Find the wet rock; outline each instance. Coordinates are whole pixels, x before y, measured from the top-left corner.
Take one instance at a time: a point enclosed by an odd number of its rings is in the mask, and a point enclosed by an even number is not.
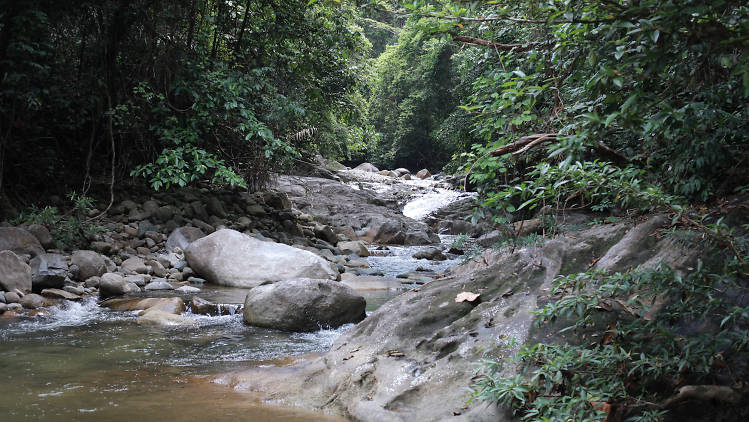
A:
[[[7,304],[5,303],[0,303],[0,314],[1,314],[7,310],[8,308]]]
[[[221,304],[217,304],[196,296],[191,299],[190,306],[193,313],[213,316],[233,314],[237,311],[238,305]]]
[[[173,252],[177,247],[183,251],[189,246],[189,244],[205,236],[205,234],[200,228],[184,226],[174,230],[169,236],[166,243],[166,248],[168,252]]]
[[[34,236],[35,236],[44,249],[50,249],[55,247],[55,243],[54,239],[50,233],[46,226],[39,224],[32,224],[27,227],[27,230]]]
[[[186,294],[189,293],[197,293],[201,291],[201,289],[192,286],[186,285],[180,287],[175,289],[175,291]]]
[[[0,227],[0,251],[7,250],[14,252],[15,254],[22,255],[24,254],[34,256],[45,252],[38,239],[32,234],[26,230],[16,227]]]
[[[20,259],[15,253],[10,250],[4,250],[0,252],[0,288],[9,292],[17,289],[26,292],[32,290],[32,272],[31,267]]]
[[[113,310],[122,311],[149,310],[157,310],[172,314],[180,314],[186,311],[186,307],[184,302],[181,298],[175,297],[167,298],[117,298],[109,299],[101,303],[101,306],[109,308]]]
[[[338,242],[337,246],[341,253],[347,255],[354,254],[360,257],[365,257],[370,256],[368,249],[365,242],[361,241],[342,241]]]
[[[99,288],[99,296],[104,298],[140,292],[140,288],[133,283],[127,282],[121,275],[114,273],[106,273],[101,276]]]
[[[48,305],[47,304],[46,300],[41,296],[37,294],[32,293],[24,295],[19,302],[24,308],[29,309],[34,309],[41,308]]]
[[[425,179],[431,177],[432,175],[430,171],[426,169],[422,169],[417,172],[416,175],[419,179]]]
[[[146,291],[169,290],[174,290],[174,287],[170,284],[164,279],[156,279],[145,286],[144,288]]]
[[[442,261],[447,259],[440,249],[434,247],[430,247],[419,251],[412,255],[413,258],[418,259],[422,259],[435,260]]]
[[[47,297],[55,299],[76,300],[80,300],[82,296],[64,290],[53,288],[49,288],[41,291],[41,296]]]
[[[289,331],[315,331],[325,327],[337,327],[344,324],[358,322],[365,318],[365,299],[349,287],[335,281],[314,279],[295,279],[256,287],[249,291],[245,301],[243,314],[245,322],[251,325]]]
[[[104,258],[97,252],[89,250],[79,250],[74,252],[71,258],[71,265],[77,266],[77,270],[74,273],[75,278],[79,280],[86,280],[91,277],[96,276],[100,276],[108,271]]]
[[[75,294],[81,296],[85,294],[87,290],[83,287],[78,285],[67,285],[63,287],[64,291]]]
[[[254,287],[265,283],[302,277],[336,279],[337,273],[326,260],[316,255],[306,251],[275,242],[264,242],[233,230],[224,229],[196,241],[189,246],[185,253],[189,265],[197,274],[213,283],[236,287]]]
[[[376,173],[380,170],[379,169],[370,163],[366,162],[361,164],[354,168],[354,170],[364,171],[367,172]]]
[[[140,325],[145,325],[163,327],[191,327],[197,325],[197,320],[184,316],[170,313],[155,309],[150,309],[145,311],[136,319],[136,323]]]
[[[62,288],[68,275],[68,266],[66,257],[59,254],[49,254],[45,253],[35,257],[29,262],[32,270],[32,287],[34,291],[40,291],[47,288]]]

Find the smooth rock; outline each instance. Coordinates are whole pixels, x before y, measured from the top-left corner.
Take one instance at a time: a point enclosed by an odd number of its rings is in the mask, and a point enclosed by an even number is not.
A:
[[[201,289],[191,286],[185,285],[175,289],[175,291],[177,291],[183,293],[197,293],[201,291]]]
[[[83,287],[78,285],[67,285],[63,287],[64,291],[81,296],[85,294],[87,290]]]
[[[422,169],[417,172],[416,175],[419,179],[425,179],[431,177],[432,175],[430,171],[426,169]]]
[[[79,250],[74,252],[71,258],[71,265],[75,265],[78,269],[74,276],[79,280],[83,281],[94,276],[100,276],[108,271],[104,258],[97,252],[89,250]]]
[[[17,289],[23,292],[27,292],[32,290],[32,271],[31,267],[18,257],[15,253],[10,250],[0,251],[0,288],[9,292]]]
[[[144,288],[144,290],[148,291],[165,290],[174,290],[174,287],[163,279],[157,279],[147,284]]]
[[[30,264],[32,271],[32,287],[34,291],[40,291],[47,288],[60,288],[64,286],[65,280],[68,275],[68,266],[66,257],[59,254],[45,254],[38,255],[31,260]]]
[[[171,297],[167,298],[117,298],[109,299],[101,303],[102,306],[119,311],[124,311],[145,310],[154,309],[168,313],[175,314],[180,314],[186,311],[186,307],[184,301],[178,297]]]
[[[13,303],[18,303],[20,300],[21,296],[19,295],[15,292],[5,292],[4,294],[6,303],[10,304]]]
[[[315,278],[336,279],[338,274],[326,260],[310,252],[279,243],[261,241],[233,230],[224,229],[191,243],[185,253],[189,265],[198,275],[215,284],[237,287],[251,288],[265,283],[304,277]]]
[[[131,257],[125,260],[121,265],[121,269],[126,272],[129,272],[139,274],[149,274],[149,267],[145,263],[145,262],[142,258],[135,256],[137,257]]]
[[[341,283],[350,287],[355,290],[360,291],[387,290],[394,290],[403,288],[401,281],[395,278],[360,275],[362,276],[351,276],[341,281]]]
[[[103,298],[114,296],[118,296],[133,293],[140,292],[140,288],[133,283],[127,282],[121,275],[114,273],[106,273],[101,276],[99,288],[99,296]]]
[[[136,319],[136,323],[140,325],[144,325],[164,327],[189,327],[197,325],[197,320],[184,316],[170,313],[155,309],[150,309],[145,311]]]
[[[49,288],[41,291],[41,295],[46,297],[58,299],[73,300],[80,300],[82,296],[64,290],[53,288]]]
[[[45,252],[38,239],[28,231],[17,227],[0,227],[0,251],[8,250],[20,255],[24,254],[34,256]]]
[[[433,247],[428,247],[413,254],[412,257],[416,259],[422,259],[435,260],[442,261],[447,259],[440,249]]]
[[[135,274],[137,275],[129,275],[125,276],[125,281],[129,283],[133,283],[139,287],[144,287],[150,280],[151,279],[147,280],[148,275],[139,274]]]
[[[166,243],[166,250],[169,252],[173,252],[177,247],[183,251],[193,242],[205,236],[205,234],[200,228],[186,226],[175,229],[168,237]]]
[[[46,226],[39,224],[32,224],[27,227],[28,232],[30,232],[37,239],[44,249],[50,249],[55,247],[55,241]]]
[[[24,308],[29,309],[35,309],[43,307],[47,305],[46,300],[41,296],[37,294],[30,293],[25,295],[21,298],[19,302]]]
[[[342,254],[347,255],[354,254],[360,257],[366,257],[370,256],[370,253],[365,242],[363,241],[342,241],[337,243],[337,248],[340,250]]]
[[[243,315],[245,322],[251,325],[289,331],[314,331],[324,328],[334,328],[347,323],[357,323],[365,318],[366,300],[349,287],[335,281],[305,278],[281,281],[275,284],[258,286],[250,290],[245,300]]]
[[[376,173],[380,170],[379,169],[370,163],[366,162],[361,164],[354,168],[354,170],[358,170],[372,173]]]

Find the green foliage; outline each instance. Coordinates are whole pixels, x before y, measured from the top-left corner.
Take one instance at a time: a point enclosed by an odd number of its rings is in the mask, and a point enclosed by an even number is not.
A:
[[[725,260],[723,267],[709,271],[701,262],[693,272],[683,276],[667,267],[651,270],[638,269],[627,273],[588,272],[557,277],[554,293],[555,299],[537,312],[539,325],[562,321],[573,321],[560,332],[571,330],[584,333],[603,330],[600,341],[588,344],[536,344],[524,346],[512,362],[522,368],[524,374],[509,378],[501,376],[502,362],[491,361],[484,366],[484,376],[476,384],[475,397],[509,406],[526,420],[601,420],[613,409],[621,416],[629,414],[637,420],[662,420],[667,411],[654,405],[670,397],[679,385],[701,383],[707,378],[730,375],[730,368],[738,368],[749,359],[749,307],[737,302],[730,292],[747,288],[740,275],[743,263],[735,258]],[[622,315],[613,323],[602,329],[602,311],[614,309]]]

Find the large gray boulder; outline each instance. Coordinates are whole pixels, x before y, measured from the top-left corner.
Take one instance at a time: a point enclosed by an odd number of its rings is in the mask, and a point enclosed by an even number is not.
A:
[[[89,250],[79,250],[74,252],[71,258],[71,265],[77,266],[77,273],[75,275],[78,280],[84,281],[89,278],[95,276],[100,276],[107,272],[106,260],[97,252]]]
[[[315,279],[294,279],[256,287],[250,290],[245,300],[243,313],[244,319],[248,324],[262,327],[290,331],[314,331],[324,328],[335,328],[347,323],[355,323],[365,319],[366,300],[349,287],[335,281]]]
[[[326,260],[310,252],[279,243],[262,241],[230,229],[223,229],[190,244],[185,253],[188,264],[197,274],[212,283],[234,287],[251,288],[263,284],[299,278],[337,279],[338,274]]]
[[[12,291],[15,289],[26,292],[32,290],[32,274],[31,267],[22,260],[13,252],[9,250],[0,251],[0,289],[7,291]]]
[[[361,164],[354,168],[354,170],[358,170],[367,172],[376,173],[380,170],[379,169],[370,163],[366,162]]]
[[[34,256],[45,252],[38,239],[32,234],[26,230],[16,227],[0,227],[0,251],[5,250],[9,250],[17,254],[24,254]]]
[[[61,288],[65,285],[65,280],[68,275],[68,266],[66,257],[59,254],[48,254],[44,253],[35,257],[29,262],[32,270],[32,286],[34,291],[40,291],[49,288]]]
[[[186,226],[184,227],[179,227],[172,232],[167,239],[166,244],[166,248],[168,252],[172,252],[175,248],[179,248],[184,251],[189,245],[191,243],[205,236],[205,234],[200,228]]]

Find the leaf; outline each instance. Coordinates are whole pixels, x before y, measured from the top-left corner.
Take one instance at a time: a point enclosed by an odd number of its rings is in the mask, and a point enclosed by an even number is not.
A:
[[[456,297],[454,301],[458,303],[463,302],[473,302],[477,299],[479,298],[480,294],[469,292],[460,292]]]

